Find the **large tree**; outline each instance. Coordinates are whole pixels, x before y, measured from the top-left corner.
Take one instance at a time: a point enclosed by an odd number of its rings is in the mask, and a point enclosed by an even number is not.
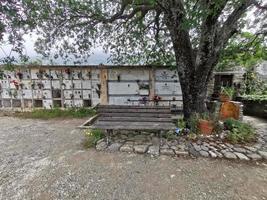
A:
[[[92,47],[100,44],[109,51],[113,62],[121,64],[141,63],[175,65],[178,72],[183,95],[184,113],[186,119],[194,112],[205,112],[205,102],[208,82],[224,48],[231,37],[243,27],[245,14],[254,7],[257,11],[258,27],[266,28],[266,6],[262,1],[250,0],[111,0],[45,0],[21,0],[28,22],[35,30],[40,37],[35,48],[46,57],[52,55],[56,58],[60,56],[66,59],[70,55],[86,58],[91,52]]]

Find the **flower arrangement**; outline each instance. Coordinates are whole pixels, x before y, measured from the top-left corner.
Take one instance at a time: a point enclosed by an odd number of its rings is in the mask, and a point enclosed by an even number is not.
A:
[[[15,80],[13,80],[9,83],[13,83],[16,89],[18,90],[19,88],[19,83]]]
[[[159,101],[163,98],[159,97],[161,96],[155,95],[153,98],[154,103],[157,105],[158,105]]]

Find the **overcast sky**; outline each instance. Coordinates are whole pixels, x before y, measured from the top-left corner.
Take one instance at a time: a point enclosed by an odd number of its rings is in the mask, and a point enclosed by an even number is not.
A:
[[[26,55],[30,57],[30,61],[42,60],[42,64],[50,64],[50,61],[48,60],[44,60],[42,57],[42,55],[36,53],[36,52],[34,49],[34,44],[37,38],[37,35],[32,34],[31,36],[29,35],[24,36],[25,43]],[[107,60],[109,56],[109,55],[106,54],[101,47],[100,47],[93,50],[94,54],[90,56],[87,63],[83,63],[85,64],[98,65],[102,63],[103,64],[107,64]],[[4,45],[0,44],[0,59],[9,55],[10,51],[11,53],[12,46],[8,45]],[[56,59],[58,60],[53,60],[53,64],[64,64],[63,60],[61,59]],[[16,57],[18,56],[14,53],[12,53],[12,55]],[[65,64],[73,64],[73,62],[69,62]]]

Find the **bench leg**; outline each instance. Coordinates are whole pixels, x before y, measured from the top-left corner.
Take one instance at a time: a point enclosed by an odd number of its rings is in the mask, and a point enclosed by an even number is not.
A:
[[[110,141],[111,133],[112,135],[113,130],[106,130],[106,144],[109,145]]]

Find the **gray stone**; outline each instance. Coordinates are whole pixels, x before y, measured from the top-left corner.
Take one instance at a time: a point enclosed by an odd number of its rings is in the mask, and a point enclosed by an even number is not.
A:
[[[256,148],[248,146],[245,146],[246,149],[252,152],[256,152],[258,150]]]
[[[223,153],[225,157],[225,158],[230,159],[236,159],[237,158],[235,154],[230,152],[225,152]]]
[[[119,150],[122,145],[121,143],[113,143],[109,146],[108,147],[108,151],[112,152],[119,151]]]
[[[201,139],[200,141],[199,139],[196,143],[197,145],[201,145],[202,143]]]
[[[206,151],[201,150],[200,152],[199,152],[201,156],[205,157],[209,157],[209,153]]]
[[[188,150],[190,154],[196,157],[200,156],[199,151],[196,151],[194,147],[195,146],[190,145]]]
[[[134,147],[134,151],[137,153],[146,153],[148,149],[149,145],[144,144],[142,145],[135,145]]]
[[[102,141],[97,143],[96,148],[96,150],[101,151],[106,149],[108,145],[107,145],[106,141],[102,140]]]
[[[171,146],[170,148],[175,151],[179,148],[176,146]]]
[[[124,145],[120,147],[120,151],[123,152],[132,152],[133,150],[133,145],[128,144],[124,144]]]
[[[235,151],[241,153],[246,153],[247,151],[245,150],[247,149],[236,147],[232,149]]]
[[[235,155],[241,160],[250,160],[247,156],[242,153],[238,152],[234,152]]]
[[[174,150],[165,148],[164,149],[160,149],[160,154],[165,155],[174,155],[174,153],[175,155]]]
[[[209,153],[212,158],[216,158],[217,156],[217,154],[212,151],[209,151]]]
[[[230,148],[234,148],[235,147],[231,144],[227,143],[225,145]]]
[[[210,150],[215,151],[217,151],[217,148],[216,148],[212,146],[211,145]]]
[[[259,151],[257,152],[261,155],[259,156],[262,156],[262,158],[267,160],[267,151]]]
[[[251,158],[253,160],[259,160],[263,158],[259,155],[255,153],[251,153],[253,154],[247,154],[247,157]]]
[[[148,152],[147,153],[149,154],[158,156],[159,154],[159,146],[157,145],[153,145],[148,148]]]
[[[201,149],[204,151],[208,151],[209,149],[207,146],[201,145]]]
[[[219,158],[223,158],[223,156],[220,152],[216,151],[214,151]]]
[[[190,154],[186,151],[180,150],[176,150],[175,153],[176,155],[181,156],[187,156]]]
[[[164,149],[168,149],[170,147],[166,144],[164,145],[163,145],[159,148]]]
[[[201,146],[197,145],[198,144],[193,144],[195,150],[199,152],[200,150],[201,152]]]
[[[177,148],[177,149],[181,150],[185,150],[186,149],[186,145],[182,144],[180,144],[176,146]]]

